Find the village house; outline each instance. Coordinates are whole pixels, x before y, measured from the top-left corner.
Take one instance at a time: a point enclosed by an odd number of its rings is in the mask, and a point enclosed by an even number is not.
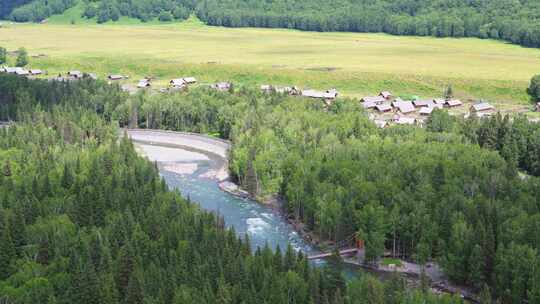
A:
[[[304,97],[322,99],[334,99],[336,98],[338,94],[337,90],[333,89],[329,89],[331,90],[323,91],[325,92],[313,90],[303,90],[302,92],[302,96]]]
[[[197,83],[197,79],[193,77],[185,77],[183,78],[182,78],[186,84],[192,84]]]
[[[30,69],[29,72],[29,74],[34,76],[43,74],[42,70],[38,69]]]
[[[536,112],[540,112],[540,102],[537,102],[536,105],[536,109],[535,107]]]
[[[445,99],[441,98],[436,98],[432,100],[434,101],[433,102],[438,105],[445,105],[446,101]]]
[[[150,80],[146,78],[144,79],[139,80],[138,84],[137,85],[138,88],[146,88],[151,86]]]
[[[179,79],[174,79],[170,80],[169,85],[173,87],[181,88],[185,86],[186,84],[183,78],[177,78]]]
[[[474,104],[470,108],[470,112],[478,113],[479,112],[486,113],[493,112],[495,109],[492,105],[486,102],[482,102]]]
[[[96,74],[92,73],[88,73],[88,75],[87,73],[88,77],[94,80],[97,80],[98,78]]]
[[[386,99],[384,97],[380,96],[366,96],[368,97],[363,97],[361,100],[361,102],[368,103],[374,103],[376,104],[381,103],[386,101]]]
[[[128,78],[118,74],[111,74],[106,77],[110,80],[114,81],[121,80],[125,78]]]
[[[382,104],[378,104],[375,106],[376,110],[382,113],[386,112],[390,112],[392,110],[392,106],[388,103],[380,103]]]
[[[22,69],[21,68],[13,67],[4,67],[3,70],[5,73],[14,74],[16,74],[18,69]]]
[[[30,73],[26,70],[22,68],[18,67],[15,70],[15,74],[21,76],[28,76],[29,74]]]
[[[380,96],[387,100],[391,98],[392,96],[391,92],[387,91],[383,91],[379,93],[379,97]]]
[[[452,107],[456,107],[464,105],[463,104],[460,100],[454,99],[450,99],[452,100],[447,100],[445,101],[445,105],[452,108]]]
[[[412,102],[411,101],[407,101],[399,100],[397,101],[395,101],[392,103],[393,107],[394,107],[399,110],[402,114],[406,114],[414,112],[416,110]]]
[[[230,82],[218,82],[218,83],[211,85],[211,88],[215,89],[219,91],[227,91],[231,89],[232,85]]]
[[[367,101],[369,102],[363,102],[362,105],[364,109],[371,109],[376,107],[377,105],[377,103],[372,101]]]
[[[76,70],[72,70],[67,73],[68,76],[75,79],[81,79],[83,76],[82,72]]]
[[[436,103],[432,100],[414,100],[413,103],[415,107],[428,107]]]
[[[433,111],[435,108],[436,107],[429,106],[428,107],[424,107],[420,108],[419,113],[421,115],[427,116],[431,115]]]

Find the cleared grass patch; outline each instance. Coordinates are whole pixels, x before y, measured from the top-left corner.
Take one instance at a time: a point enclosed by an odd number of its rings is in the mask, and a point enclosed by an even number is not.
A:
[[[169,78],[192,75],[205,82],[230,80],[242,85],[257,85],[265,83],[320,88],[335,87],[346,95],[357,97],[387,89],[399,95],[439,96],[446,84],[451,83],[457,95],[465,100],[481,98],[490,100],[500,107],[512,110],[527,105],[528,99],[525,89],[531,76],[540,72],[540,50],[524,48],[496,41],[473,39],[438,39],[427,37],[400,37],[381,34],[335,33],[315,33],[281,29],[225,28],[204,26],[195,18],[181,23],[158,24],[144,23],[131,19],[122,19],[118,22],[101,25],[76,17],[81,14],[78,6],[60,16],[51,17],[48,24],[8,24],[0,29],[0,44],[11,50],[25,46],[31,55],[44,54],[48,56],[39,58],[31,58],[31,66],[44,69],[54,74],[74,69],[96,73],[102,77],[110,73],[130,74],[132,80],[148,75],[158,76],[158,84],[165,85]],[[74,19],[76,24],[68,24]]]

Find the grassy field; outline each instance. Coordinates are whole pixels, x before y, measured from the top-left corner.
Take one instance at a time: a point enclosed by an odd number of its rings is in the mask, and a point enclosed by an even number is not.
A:
[[[142,24],[138,21],[122,18],[120,22],[100,25],[79,18],[79,8],[74,8],[63,15],[52,17],[47,24],[13,24],[4,22],[0,30],[0,45],[11,51],[24,45],[31,55],[45,55],[38,58],[31,57],[31,67],[46,69],[51,74],[77,69],[104,76],[110,73],[129,74],[132,82],[148,74],[159,78],[158,84],[165,85],[168,79],[184,76],[194,76],[205,82],[229,80],[242,85],[257,85],[265,83],[284,85],[296,85],[318,89],[334,87],[346,95],[356,97],[376,93],[383,89],[402,95],[416,95],[424,97],[440,96],[443,86],[451,82],[456,94],[465,100],[481,98],[491,100],[500,108],[516,110],[527,107],[528,99],[525,90],[531,76],[540,72],[540,49],[530,49],[495,41],[474,39],[438,39],[426,37],[400,37],[381,34],[335,33],[317,33],[278,29],[258,29],[248,28],[234,29],[205,26],[193,19],[182,23],[158,24]]]

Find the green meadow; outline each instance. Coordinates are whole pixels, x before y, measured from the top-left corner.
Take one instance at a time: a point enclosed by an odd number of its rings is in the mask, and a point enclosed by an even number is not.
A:
[[[381,90],[390,90],[398,95],[415,95],[423,97],[439,96],[446,85],[451,83],[457,96],[465,100],[488,99],[503,110],[524,111],[530,106],[525,90],[532,75],[540,73],[540,50],[512,45],[497,41],[468,38],[464,39],[420,37],[401,37],[379,34],[305,32],[279,29],[227,28],[205,26],[193,18],[181,23],[143,23],[129,19],[122,19],[118,22],[99,25],[93,21],[80,19],[80,8],[76,7],[62,15],[52,17],[47,24],[17,24],[3,22],[0,31],[0,45],[11,51],[25,46],[30,54],[30,66],[47,70],[50,76],[73,69],[95,73],[102,77],[110,73],[118,73],[130,76],[131,83],[145,76],[157,77],[156,84],[165,86],[169,79],[184,76],[196,76],[202,83],[228,79],[238,85],[258,85],[262,84],[295,85],[317,89],[336,88],[344,95],[355,97],[376,93]]]

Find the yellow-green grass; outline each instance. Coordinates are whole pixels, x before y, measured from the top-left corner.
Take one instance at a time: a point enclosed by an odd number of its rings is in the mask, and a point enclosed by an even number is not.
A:
[[[184,76],[194,76],[204,82],[230,80],[240,85],[279,84],[324,89],[334,87],[345,95],[356,97],[376,93],[381,90],[390,90],[399,95],[417,95],[423,97],[441,96],[442,87],[451,82],[457,96],[466,99],[489,99],[502,109],[522,109],[528,106],[528,98],[525,90],[532,75],[540,73],[540,50],[512,45],[497,41],[467,38],[461,39],[442,39],[426,37],[400,37],[381,34],[341,33],[316,33],[281,29],[227,28],[205,26],[193,18],[185,22],[164,24],[144,24],[132,19],[123,19],[118,23],[97,24],[80,18],[80,6],[63,15],[51,17],[48,24],[4,24],[0,31],[0,45],[12,50],[25,46],[31,55],[46,54],[43,58],[30,58],[32,67],[45,69],[54,74],[74,69],[96,73],[102,77],[110,73],[128,74],[132,82],[146,75],[158,77],[157,85],[165,85],[169,79]]]

